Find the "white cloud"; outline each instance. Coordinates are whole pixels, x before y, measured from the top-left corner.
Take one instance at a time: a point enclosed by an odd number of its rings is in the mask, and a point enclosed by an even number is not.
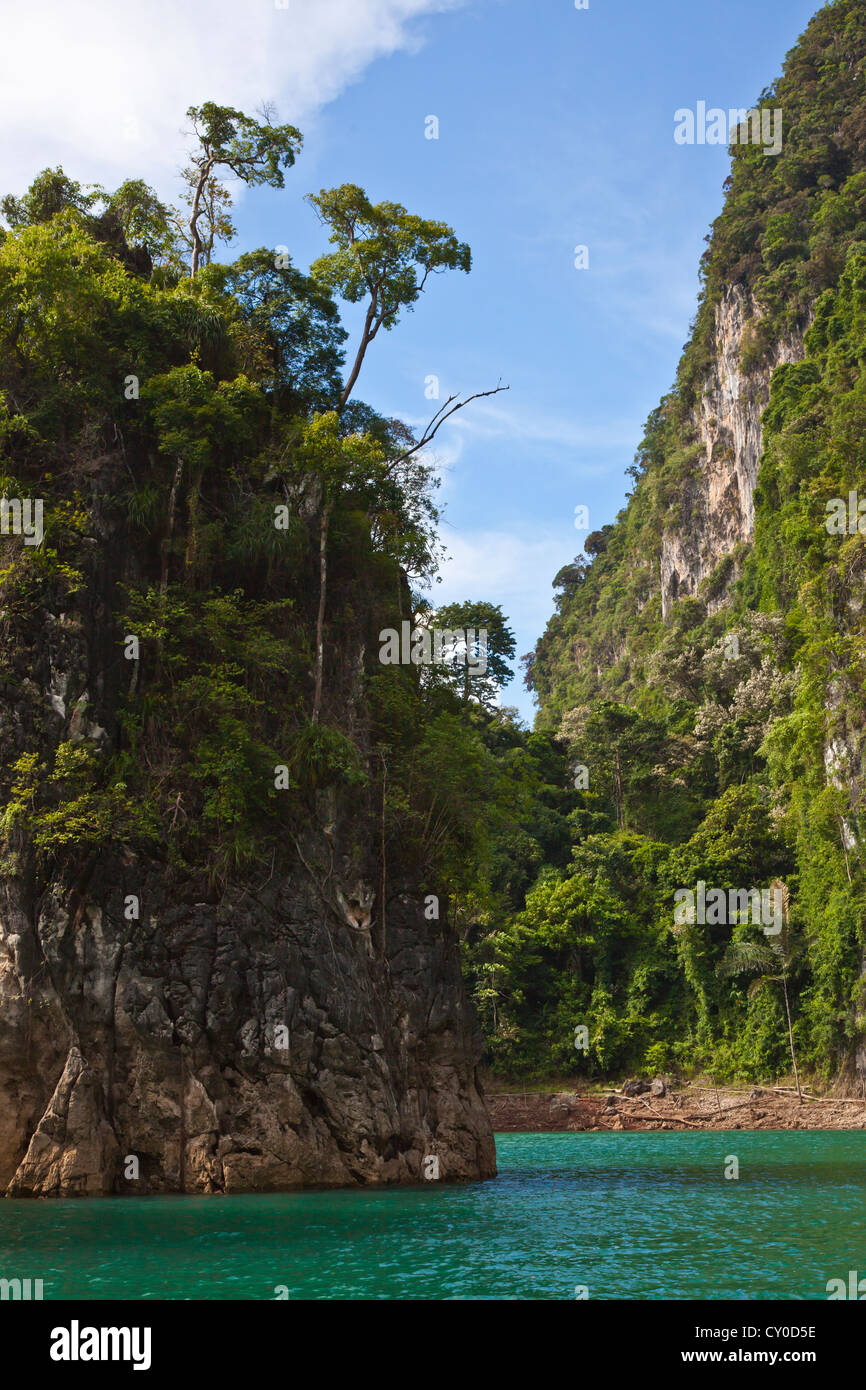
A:
[[[534,700],[524,688],[518,659],[532,647],[545,628],[554,609],[552,582],[558,571],[573,559],[580,547],[580,537],[572,531],[571,536],[549,532],[542,527],[517,522],[508,530],[457,531],[446,525],[441,529],[441,538],[450,556],[441,569],[442,583],[434,585],[428,597],[434,605],[477,599],[499,604],[516,636],[517,658],[514,664],[515,678],[501,693],[501,703],[518,707],[524,719],[531,724],[534,717]]]
[[[569,449],[594,449],[625,448],[632,451],[644,432],[636,421],[618,419],[584,423],[558,416],[548,409],[517,408],[511,409],[482,400],[472,402],[466,410],[454,414],[436,437],[432,452],[450,465],[461,458],[465,442],[469,439],[538,443]],[[581,476],[603,475],[608,469],[604,463],[572,465]],[[411,416],[404,413],[402,417],[419,432],[428,423],[429,417]]]
[[[442,584],[435,586],[434,602],[446,602],[481,597],[499,603],[519,626],[542,630],[553,608],[551,584],[558,570],[572,559],[580,547],[580,537],[573,532],[557,535],[516,523],[511,530],[457,531],[446,525],[440,535],[449,556],[442,568]]]
[[[4,148],[4,190],[22,190],[40,168],[61,163],[82,182],[121,180],[133,169],[166,193],[183,158],[185,108],[209,99],[253,112],[263,99],[276,102],[281,120],[299,123],[335,97],[375,59],[421,43],[415,19],[454,8],[463,0],[287,0],[287,8],[277,10],[275,0],[151,0],[146,6],[115,0],[49,0],[49,4],[20,5],[4,16],[0,66],[0,140]]]
[[[449,424],[457,431],[487,439],[506,439],[546,443],[569,448],[632,447],[641,434],[640,428],[633,421],[607,420],[603,424],[583,423],[559,417],[547,410],[511,409],[495,405],[488,401],[474,402],[469,410],[456,416]],[[582,467],[581,472],[593,471]]]

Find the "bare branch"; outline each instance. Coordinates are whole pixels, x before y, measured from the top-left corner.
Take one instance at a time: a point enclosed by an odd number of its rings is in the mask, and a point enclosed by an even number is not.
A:
[[[456,394],[449,397],[432,418],[425,429],[421,439],[414,445],[389,463],[389,470],[404,462],[431,442],[440,428],[448,419],[473,401],[494,396],[511,388],[498,384],[496,388],[474,393],[461,401]]]

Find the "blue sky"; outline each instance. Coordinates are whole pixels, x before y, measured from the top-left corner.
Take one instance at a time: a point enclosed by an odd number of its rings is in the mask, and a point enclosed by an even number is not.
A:
[[[471,407],[437,437],[446,512],[443,539],[453,556],[433,597],[500,602],[516,632],[519,655],[532,647],[552,609],[551,579],[581,548],[574,507],[588,505],[592,530],[612,520],[624,502],[629,467],[646,418],[672,381],[695,307],[698,263],[710,222],[720,209],[729,160],[724,147],[676,145],[673,112],[701,101],[724,108],[749,106],[772,80],[818,4],[812,0],[726,0],[724,4],[593,0],[585,11],[563,0],[291,0],[288,9],[224,0],[153,4],[150,24],[99,0],[83,0],[72,27],[61,4],[37,55],[44,92],[54,53],[59,104],[69,67],[79,74],[72,102],[52,121],[51,104],[20,120],[29,93],[27,24],[7,51],[6,98],[0,97],[0,133],[18,99],[16,174],[59,162],[82,181],[141,173],[172,198],[184,106],[207,98],[252,108],[250,93],[277,101],[280,118],[299,121],[306,145],[282,192],[246,191],[236,208],[237,249],[285,244],[304,269],[325,247],[324,233],[302,194],[348,181],[362,184],[373,199],[399,201],[416,213],[448,221],[473,250],[473,271],[434,279],[414,313],[372,347],[356,393],[382,411],[421,423],[432,413],[424,378],[437,374],[443,395],[508,383],[509,393]],[[92,61],[88,18],[101,35],[100,71],[114,42],[117,62],[111,92],[88,80],[70,59],[70,45],[81,44],[82,62]],[[502,695],[531,721],[533,705],[518,676]],[[589,246],[590,269],[574,269],[574,247]],[[439,140],[425,140],[425,117],[438,116]]]
[[[426,20],[424,47],[377,62],[321,115],[291,182],[317,188],[349,180],[420,213],[446,219],[473,248],[473,271],[435,280],[414,313],[372,348],[358,391],[380,410],[419,420],[428,415],[424,378],[436,372],[444,395],[509,383],[510,393],[468,408],[456,427],[437,436],[444,468],[445,544],[454,554],[435,593],[446,600],[479,597],[500,603],[513,621],[520,655],[532,646],[552,609],[552,577],[581,548],[573,508],[588,505],[592,529],[612,520],[624,502],[629,467],[645,418],[671,383],[695,306],[698,264],[710,222],[720,209],[729,160],[723,147],[675,145],[673,112],[705,99],[711,107],[749,106],[777,74],[783,58],[816,8],[810,0],[730,0],[723,6],[591,0],[588,12],[558,0],[484,0]],[[296,198],[262,197],[255,201],[258,239],[286,242],[304,264],[318,252],[322,231]],[[518,676],[502,695],[531,720],[532,702]],[[590,269],[574,269],[574,246],[588,245]],[[424,117],[439,117],[439,140],[425,140]]]

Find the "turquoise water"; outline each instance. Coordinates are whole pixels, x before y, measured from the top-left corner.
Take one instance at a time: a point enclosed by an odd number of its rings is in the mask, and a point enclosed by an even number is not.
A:
[[[297,1193],[277,1196],[132,1198],[0,1203],[0,1276],[44,1279],[46,1298],[127,1299],[274,1299],[278,1285],[288,1287],[290,1298],[459,1299],[574,1299],[576,1286],[586,1286],[592,1299],[826,1298],[826,1280],[866,1270],[866,1132],[737,1132],[722,1133],[512,1134],[497,1136],[500,1176],[492,1182],[456,1187]],[[724,1179],[727,1154],[739,1158],[739,1180]]]

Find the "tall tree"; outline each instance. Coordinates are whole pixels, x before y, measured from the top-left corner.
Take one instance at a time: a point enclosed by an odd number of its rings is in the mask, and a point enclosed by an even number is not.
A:
[[[231,197],[216,176],[219,169],[226,169],[248,186],[266,185],[276,188],[284,187],[284,169],[291,168],[304,138],[294,126],[272,124],[273,108],[266,105],[260,111],[261,120],[256,120],[233,108],[206,102],[200,107],[190,106],[187,112],[197,144],[183,175],[189,189],[189,218],[187,224],[191,249],[190,269],[192,278],[197,274],[202,259],[209,260],[215,239],[233,235],[228,217]],[[203,238],[200,223],[206,231]]]
[[[324,288],[353,303],[367,301],[363,331],[355,359],[340,396],[339,411],[345,410],[361,370],[368,348],[382,328],[389,332],[397,323],[402,309],[411,309],[418,300],[431,274],[457,268],[469,273],[472,253],[447,224],[410,215],[402,205],[391,203],[372,204],[363,189],[351,183],[307,197],[324,224],[330,228],[330,241],[336,249],[317,259],[311,267],[311,277]],[[321,704],[323,650],[322,633],[326,594],[328,528],[333,507],[333,493],[323,475],[320,521],[320,596],[317,635],[315,720]],[[387,462],[392,477],[431,440],[444,421],[475,397],[462,402],[451,396],[436,414],[419,440],[409,440]]]
[[[317,478],[321,491],[319,510],[319,598],[317,612],[315,648],[315,687],[311,723],[318,723],[322,706],[324,659],[324,623],[327,592],[327,550],[330,521],[338,494],[343,489],[359,483],[368,484],[371,476],[381,472],[385,461],[380,447],[369,434],[341,435],[339,413],[332,411],[324,414],[316,414],[306,428],[298,455],[299,465]]]
[[[460,242],[447,223],[424,219],[408,213],[400,204],[385,202],[373,205],[362,188],[352,183],[307,197],[330,232],[330,241],[337,249],[320,257],[311,267],[311,276],[352,304],[367,301],[363,331],[357,353],[342,394],[341,407],[346,404],[357,382],[368,348],[383,327],[387,332],[397,324],[402,309],[411,309],[420,296],[430,275],[455,268],[468,273],[471,267],[470,246]]]
[[[480,601],[468,601],[443,606],[436,611],[432,626],[439,630],[466,633],[471,629],[475,635],[467,642],[460,643],[450,651],[442,667],[431,668],[431,679],[444,681],[466,702],[474,700],[490,711],[496,707],[500,688],[512,680],[514,673],[508,662],[514,658],[516,648],[515,639],[500,606]]]

